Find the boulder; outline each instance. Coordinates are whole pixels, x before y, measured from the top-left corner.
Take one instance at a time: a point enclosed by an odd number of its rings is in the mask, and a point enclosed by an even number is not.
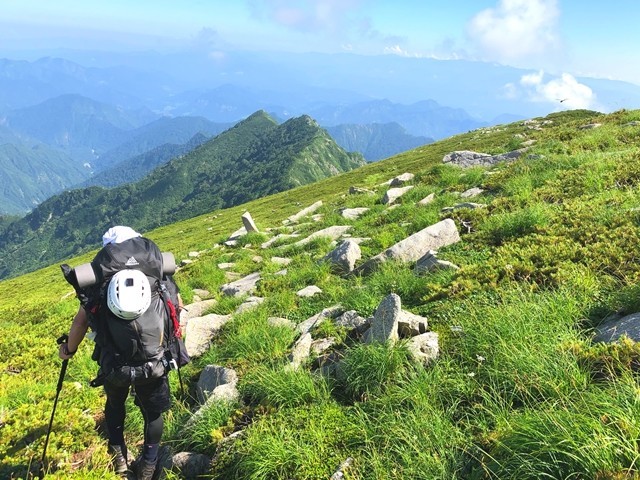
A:
[[[623,335],[628,337],[632,340],[636,342],[640,341],[640,313],[634,313],[620,318],[615,318],[607,321],[598,326],[595,330],[593,341],[599,343],[613,343],[620,339]]]
[[[255,232],[259,232],[259,231],[254,221],[249,212],[245,212],[241,217],[244,227],[247,233]]]
[[[209,472],[211,468],[211,458],[203,454],[191,452],[182,452],[175,454],[172,458],[173,469],[177,470],[185,480],[195,480],[201,478]]]
[[[306,216],[310,215],[317,210],[323,205],[323,201],[319,201],[293,215],[289,217],[282,222],[285,224],[292,223],[296,223],[302,218]]]
[[[432,193],[430,194],[418,202],[418,205],[422,206],[427,205],[431,203],[435,200],[435,195],[436,194]]]
[[[296,326],[298,330],[302,335],[309,332],[318,325],[328,318],[335,318],[342,314],[344,311],[342,307],[337,305],[323,309],[323,310],[319,313],[305,320]]]
[[[502,161],[507,161],[514,160],[520,157],[528,149],[525,148],[501,154],[495,155],[470,151],[455,151],[445,155],[443,158],[443,163],[455,165],[465,168],[480,166],[492,166]]]
[[[355,220],[361,216],[363,214],[370,210],[369,208],[361,207],[357,208],[345,208],[340,211],[341,215],[346,219],[351,220]]]
[[[428,320],[425,318],[402,309],[398,318],[398,333],[401,338],[407,338],[414,337],[427,332],[428,326]]]
[[[357,242],[351,239],[346,239],[340,243],[337,247],[326,255],[323,260],[330,262],[333,270],[334,271],[341,274],[347,274],[353,271],[356,263],[361,257],[361,250]]]
[[[304,288],[296,292],[296,295],[300,297],[311,297],[317,294],[322,293],[322,290],[318,287],[314,285],[312,285]]]
[[[352,185],[349,189],[349,193],[350,195],[361,194],[374,194],[375,192],[365,188],[353,186]]]
[[[192,318],[188,321],[185,334],[185,347],[189,355],[194,358],[204,354],[209,348],[212,340],[217,334],[224,324],[233,318],[229,315],[210,314],[200,317]]]
[[[441,260],[437,258],[437,251],[429,250],[424,256],[417,260],[416,264],[414,268],[414,272],[419,275],[425,273],[440,270],[457,270],[460,268],[452,263],[447,261]]]
[[[401,187],[405,185],[414,179],[415,175],[411,173],[404,173],[389,181],[389,185],[392,187]]]
[[[460,194],[460,197],[465,198],[470,198],[479,195],[485,191],[481,188],[475,187],[465,191]]]
[[[223,385],[237,386],[238,378],[236,372],[232,369],[227,368],[215,365],[206,365],[200,375],[196,388],[196,396],[199,403],[204,404],[210,397],[215,396],[219,398],[220,394],[216,395],[216,391]]]
[[[289,356],[290,366],[292,368],[299,368],[302,363],[308,359],[310,355],[311,347],[313,341],[312,337],[310,333],[306,333],[300,337],[295,344]]]
[[[401,300],[398,295],[392,293],[383,299],[375,311],[369,332],[368,343],[378,342],[383,343],[390,342],[395,343],[398,339],[398,323],[401,312]]]
[[[416,362],[421,363],[426,366],[435,360],[439,354],[439,335],[435,332],[427,332],[410,339],[407,344],[408,351],[412,357]]]
[[[388,189],[383,198],[382,201],[383,204],[388,205],[393,203],[402,196],[414,187],[412,186],[402,187],[392,188]]]
[[[420,231],[401,241],[377,255],[373,257],[356,270],[357,273],[368,274],[374,271],[383,263],[389,260],[405,262],[415,262],[430,250],[436,250],[442,247],[456,243],[460,241],[460,237],[455,222],[451,219],[445,219]]]
[[[327,228],[317,231],[313,233],[307,237],[299,241],[294,243],[294,245],[299,247],[307,244],[313,240],[317,238],[326,237],[332,240],[336,240],[349,231],[353,227],[349,226],[332,226]]]
[[[371,324],[372,318],[367,318],[361,317],[355,310],[351,310],[344,313],[335,319],[335,324],[338,326],[344,327],[361,335],[365,331],[369,328]]]
[[[252,293],[255,289],[258,282],[261,278],[260,272],[255,272],[238,280],[225,284],[220,287],[220,291],[225,295],[238,297],[243,295]]]

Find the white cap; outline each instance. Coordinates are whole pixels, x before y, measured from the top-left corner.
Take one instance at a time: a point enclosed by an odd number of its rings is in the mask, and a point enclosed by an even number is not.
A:
[[[127,226],[117,226],[109,228],[102,238],[103,242],[103,246],[112,243],[120,243],[135,237],[139,237],[142,235]]]

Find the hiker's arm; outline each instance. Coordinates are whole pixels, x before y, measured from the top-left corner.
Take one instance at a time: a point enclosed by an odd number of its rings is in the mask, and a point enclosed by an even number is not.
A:
[[[80,307],[72,322],[69,332],[68,341],[60,345],[59,352],[59,357],[64,360],[65,359],[71,358],[76,351],[79,345],[83,339],[88,329],[88,318],[86,312],[83,307]]]

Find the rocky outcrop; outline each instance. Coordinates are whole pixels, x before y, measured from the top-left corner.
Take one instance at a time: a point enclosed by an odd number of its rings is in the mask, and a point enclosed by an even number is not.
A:
[[[430,250],[437,250],[442,247],[456,243],[460,241],[460,236],[454,221],[450,219],[446,219],[420,231],[401,241],[379,254],[373,257],[356,270],[356,273],[365,275],[374,271],[383,263],[390,260],[404,262],[415,262]]]
[[[323,259],[331,264],[333,271],[339,274],[350,274],[354,269],[356,262],[360,260],[361,256],[361,250],[357,242],[351,239],[346,239],[340,243],[337,247],[326,255]]]

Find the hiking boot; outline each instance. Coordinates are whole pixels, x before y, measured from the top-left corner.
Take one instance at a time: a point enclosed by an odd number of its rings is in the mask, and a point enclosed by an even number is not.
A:
[[[133,471],[136,476],[136,480],[154,480],[158,477],[154,475],[156,471],[157,460],[154,462],[150,462],[141,457],[134,462]]]
[[[108,453],[111,455],[115,473],[121,476],[125,476],[128,470],[128,467],[126,457],[126,447],[123,445],[113,445],[109,444],[108,447]]]

